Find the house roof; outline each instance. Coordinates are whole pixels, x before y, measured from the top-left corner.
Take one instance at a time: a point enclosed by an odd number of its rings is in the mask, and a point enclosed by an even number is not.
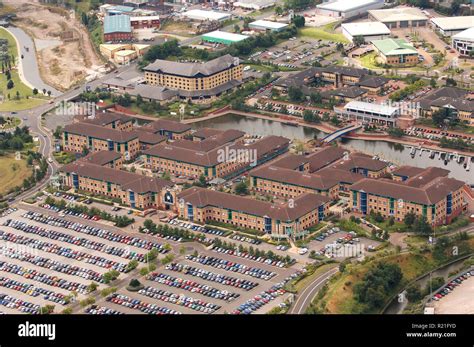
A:
[[[308,193],[302,195],[295,199],[293,207],[289,207],[287,203],[272,203],[235,195],[198,187],[194,187],[179,193],[178,198],[184,200],[185,204],[189,203],[196,207],[203,208],[208,206],[212,206],[262,217],[268,217],[275,220],[286,221],[293,221],[315,210],[320,206],[327,203],[331,200],[323,195]]]

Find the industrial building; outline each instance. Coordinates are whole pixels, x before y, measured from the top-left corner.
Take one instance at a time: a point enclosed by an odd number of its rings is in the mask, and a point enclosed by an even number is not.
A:
[[[474,51],[474,27],[472,27],[452,36],[452,47],[458,51],[461,55],[468,56]]]
[[[251,10],[261,10],[275,5],[276,1],[277,0],[240,0],[238,1],[233,3],[233,6]]]
[[[384,0],[335,0],[337,1],[324,2],[316,6],[317,8],[317,13],[321,15],[345,19],[354,17],[366,14],[368,10],[377,9],[381,9],[384,5]]]
[[[259,20],[249,23],[249,28],[254,30],[265,31],[269,31],[278,32],[283,30],[288,27],[288,24],[271,21],[263,20]]]
[[[390,38],[388,39],[380,40],[376,40],[372,41],[373,46],[376,52],[378,53],[384,64],[393,65],[416,65],[419,61],[419,55],[417,50],[409,43],[403,39],[394,39]]]
[[[358,101],[351,101],[344,106],[343,108],[335,107],[334,110],[338,116],[366,123],[375,123],[380,125],[395,126],[396,124],[396,119],[400,114],[399,108],[391,106]]]
[[[160,26],[160,17],[158,16],[134,16],[130,17],[130,23],[132,28],[135,29],[155,28],[159,28]]]
[[[431,22],[434,28],[439,31],[442,35],[447,36],[452,36],[465,30],[474,27],[474,16],[458,16],[454,17],[440,17],[432,18]]]
[[[130,22],[130,17],[127,15],[109,15],[104,18],[104,42],[125,41],[132,39],[132,28]]]
[[[101,44],[99,47],[100,53],[104,56],[109,60],[114,62],[118,64],[125,64],[137,58],[142,56],[146,52],[150,45],[138,44]]]
[[[373,40],[379,40],[389,38],[390,34],[390,29],[384,24],[380,22],[360,22],[356,23],[345,23],[341,24],[342,29],[342,33],[348,40],[352,42],[355,37],[362,37],[366,43],[370,43]]]
[[[233,33],[226,32],[217,30],[209,33],[207,33],[201,36],[201,39],[206,42],[213,43],[217,43],[226,45],[230,45],[244,40],[248,38],[249,36]]]
[[[229,13],[225,13],[213,11],[209,11],[197,9],[193,9],[182,13],[183,17],[191,20],[200,21],[216,21],[223,22],[232,18],[232,15]]]
[[[428,18],[421,10],[415,7],[398,7],[389,9],[370,10],[368,11],[369,15],[369,19],[380,22],[384,23],[389,29],[404,28],[413,27],[423,27],[427,26]]]

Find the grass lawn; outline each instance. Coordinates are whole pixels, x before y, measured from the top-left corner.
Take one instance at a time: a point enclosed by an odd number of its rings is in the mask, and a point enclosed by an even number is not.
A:
[[[53,154],[54,158],[56,159],[59,164],[67,164],[72,162],[75,160],[75,156],[74,153],[64,152],[56,152],[54,153]]]
[[[21,121],[19,118],[13,117],[8,117],[4,118],[6,122],[2,125],[0,125],[0,130],[4,130],[14,128],[20,125]]]
[[[369,69],[381,69],[381,67],[379,66],[377,66],[376,61],[377,54],[375,52],[371,52],[371,53],[365,55],[360,58],[359,60],[362,66]]]
[[[14,83],[14,87],[10,89],[7,89],[7,79],[6,74],[0,74],[0,92],[4,98],[4,102],[0,102],[0,111],[17,111],[32,108],[40,105],[45,102],[42,96],[35,96],[35,99],[31,98],[33,95],[32,89],[23,83],[20,78],[17,70],[11,70],[11,79]],[[17,57],[17,49],[16,42],[11,34],[7,32],[4,28],[0,28],[0,38],[7,39],[9,43],[9,53]],[[20,99],[16,101],[16,94],[18,91],[20,95]],[[31,97],[26,100],[26,96]],[[10,100],[8,97],[10,94]]]
[[[326,308],[328,312],[333,313],[347,314],[352,313],[359,313],[363,307],[353,298],[353,288],[355,283],[362,280],[364,275],[375,263],[382,260],[389,263],[398,264],[401,268],[404,276],[402,285],[415,278],[419,275],[427,272],[433,265],[431,258],[419,255],[406,253],[404,254],[399,254],[383,257],[371,262],[360,264],[352,268],[351,271],[345,271],[342,275],[335,277],[336,279],[330,282],[329,289],[324,298],[327,302]],[[392,288],[393,295],[398,288]]]
[[[319,39],[323,40],[336,42],[341,43],[349,43],[349,42],[344,35],[335,32],[335,27],[337,24],[337,22],[333,23],[330,23],[320,27],[307,27],[300,29],[298,35],[303,37],[307,37],[315,39]]]
[[[18,52],[16,42],[13,36],[5,29],[1,27],[0,28],[0,38],[3,39],[7,39],[8,41],[8,46],[9,54],[14,56],[16,60],[17,55],[18,57]]]
[[[14,154],[11,154],[0,157],[0,194],[4,194],[8,192],[11,188],[22,185],[24,179],[30,177],[32,172],[31,168],[28,167],[25,160],[15,160]]]

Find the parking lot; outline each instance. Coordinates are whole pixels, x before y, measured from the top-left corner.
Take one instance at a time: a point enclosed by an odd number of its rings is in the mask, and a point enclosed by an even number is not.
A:
[[[186,254],[177,256],[168,266],[161,266],[145,277],[125,272],[129,260],[138,260],[140,269],[145,265],[144,256],[151,248],[156,248],[165,255],[164,243],[169,243],[176,249],[181,243],[156,236],[122,232],[90,220],[82,222],[77,217],[67,216],[61,217],[49,210],[34,208],[34,212],[20,209],[0,217],[0,247],[3,257],[0,262],[0,313],[36,313],[46,305],[55,305],[54,312],[61,312],[67,304],[90,296],[88,286],[94,281],[100,290],[108,287],[101,276],[113,268],[120,273],[117,292],[104,298],[98,296],[96,304],[80,311],[95,314],[140,313],[156,314],[201,313],[264,313],[284,301],[288,295],[281,289],[290,275],[296,276],[297,270],[239,254],[230,254],[207,248],[196,242],[184,243]],[[128,291],[125,287],[132,278],[138,278],[145,288],[135,292]],[[72,291],[77,293],[77,298],[71,295]],[[232,240],[243,243],[249,241]]]
[[[65,218],[48,216],[46,209],[43,215],[19,209],[0,218],[0,250],[3,256],[0,263],[0,294],[4,295],[0,302],[0,312],[6,312],[13,308],[16,313],[23,312],[36,313],[40,306],[55,305],[55,312],[60,312],[68,300],[74,301],[74,297],[68,298],[72,292],[76,292],[80,301],[88,292],[87,287],[93,282],[99,284],[99,289],[106,288],[101,275],[113,269],[125,274],[126,265],[133,259],[144,263],[144,256],[151,248],[157,248],[161,253],[165,253],[162,243],[148,241],[140,238],[121,235],[115,232],[103,229],[103,226],[93,227],[80,223],[68,222]],[[15,299],[21,300],[15,303]]]
[[[380,242],[363,237],[357,237],[355,233],[342,231],[336,227],[330,229],[319,237],[309,242],[308,247],[309,251],[314,251],[316,256],[324,256],[339,260],[349,257],[358,256],[368,251],[369,252],[373,251],[380,243]]]
[[[474,302],[472,299],[472,294],[474,291],[474,271],[467,271],[465,274],[454,279],[450,282],[433,297],[434,302],[435,314],[474,314]]]

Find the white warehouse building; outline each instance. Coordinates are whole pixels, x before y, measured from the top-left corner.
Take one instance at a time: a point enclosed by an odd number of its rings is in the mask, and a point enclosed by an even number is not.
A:
[[[431,22],[434,28],[439,31],[442,35],[447,36],[451,36],[461,32],[474,26],[474,16],[458,16],[454,17],[442,17],[432,18]]]
[[[356,23],[344,23],[341,25],[342,29],[342,33],[346,38],[352,42],[354,37],[363,37],[366,43],[370,43],[373,40],[380,40],[388,38],[390,35],[390,29],[384,24],[380,22],[360,22]]]
[[[452,36],[452,44],[453,48],[457,50],[461,55],[469,56],[470,52],[474,50],[474,27],[473,27]]]
[[[384,5],[384,0],[337,0],[327,2],[317,5],[318,14],[332,17],[341,18],[350,18],[366,14],[369,10],[382,8]]]

